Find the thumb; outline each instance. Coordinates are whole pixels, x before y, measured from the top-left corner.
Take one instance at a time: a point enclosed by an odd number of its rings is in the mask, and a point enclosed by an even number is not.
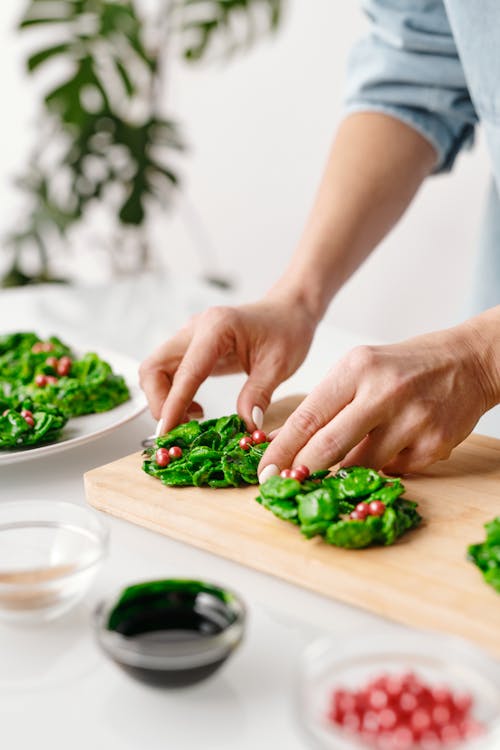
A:
[[[282,379],[277,373],[273,371],[262,363],[255,365],[250,374],[239,395],[237,403],[237,410],[249,429],[262,429],[264,415],[269,405],[273,393],[275,389],[280,383]]]

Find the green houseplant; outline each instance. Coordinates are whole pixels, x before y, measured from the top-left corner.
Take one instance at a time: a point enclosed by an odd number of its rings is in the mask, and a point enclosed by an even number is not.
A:
[[[38,125],[38,138],[26,169],[16,183],[26,195],[27,206],[23,221],[3,239],[11,258],[11,266],[3,278],[3,286],[55,280],[51,262],[51,248],[67,238],[67,232],[83,220],[90,204],[96,200],[104,202],[122,227],[136,227],[138,232],[136,265],[138,269],[147,267],[150,249],[145,228],[150,208],[155,201],[166,207],[172,190],[180,183],[171,154],[184,148],[179,125],[164,110],[159,88],[168,67],[169,55],[176,54],[193,63],[213,54],[230,54],[250,46],[260,35],[275,31],[281,19],[284,0],[153,0],[146,11],[138,0],[30,0],[18,27],[24,33],[36,29],[44,32],[44,41],[27,59],[27,70],[34,74],[54,61],[64,69],[63,77],[44,95]],[[23,267],[23,256],[27,249],[36,251],[37,269],[28,273]]]

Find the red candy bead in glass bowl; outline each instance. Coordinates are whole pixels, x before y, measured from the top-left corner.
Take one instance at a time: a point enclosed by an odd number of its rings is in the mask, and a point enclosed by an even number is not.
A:
[[[399,628],[386,634],[326,639],[313,643],[304,653],[301,661],[296,696],[298,718],[313,748],[328,750],[500,750],[500,664],[474,644],[461,639],[437,633]]]

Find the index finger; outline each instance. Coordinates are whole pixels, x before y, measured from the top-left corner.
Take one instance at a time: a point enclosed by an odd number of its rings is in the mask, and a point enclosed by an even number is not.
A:
[[[154,418],[159,420],[163,405],[170,391],[175,372],[192,338],[191,332],[187,327],[179,331],[175,336],[160,345],[141,365],[139,369],[140,385],[146,396],[150,410]]]
[[[336,366],[326,379],[310,393],[290,416],[266,450],[258,468],[259,481],[263,481],[282,469],[291,467],[295,457],[311,438],[333,419],[355,396],[355,385],[354,380],[343,375]]]
[[[222,352],[220,351],[221,339],[220,332],[215,326],[211,330],[195,333],[175,373],[172,385],[167,395],[161,411],[162,431],[167,432],[178,424],[183,418],[194,398],[199,387],[212,372]]]

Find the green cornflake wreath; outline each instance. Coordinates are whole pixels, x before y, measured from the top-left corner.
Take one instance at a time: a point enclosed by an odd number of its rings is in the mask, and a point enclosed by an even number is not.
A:
[[[494,519],[485,525],[486,535],[485,541],[481,543],[470,545],[468,549],[468,558],[481,570],[484,580],[500,594],[500,516]]]
[[[143,470],[150,475],[158,478],[163,484],[171,486],[207,486],[216,488],[233,487],[258,483],[257,468],[268,442],[251,445],[246,449],[240,448],[240,440],[248,436],[245,424],[237,414],[201,422],[191,421],[180,425],[156,440],[155,444],[144,452]],[[180,456],[171,460],[165,467],[158,463],[158,451],[180,448]]]
[[[422,519],[417,510],[417,504],[401,497],[405,489],[400,479],[388,479],[372,469],[356,466],[340,469],[334,476],[327,472],[316,472],[302,482],[292,478],[272,477],[261,486],[257,501],[279,518],[296,524],[307,539],[320,535],[329,543],[336,546],[353,549],[362,548],[372,545],[391,545],[407,531],[419,525]]]
[[[334,476],[328,471],[315,472],[302,480],[279,476],[271,477],[261,487],[257,501],[279,518],[297,524],[305,537],[321,536],[330,544],[347,548],[360,548],[372,545],[391,545],[407,531],[419,525],[422,520],[415,503],[402,498],[404,487],[400,479],[388,479],[372,469],[360,467],[341,468]],[[202,422],[192,421],[180,425],[156,440],[153,446],[144,452],[143,470],[167,486],[206,486],[218,488],[258,483],[257,467],[269,442],[253,443],[243,422],[237,414]]]
[[[56,337],[43,340],[33,332],[17,333],[0,336],[0,449],[12,449],[54,442],[69,418],[82,415],[107,411],[130,398],[129,390],[122,376],[114,374],[110,365],[91,352],[78,358],[66,344]]]

